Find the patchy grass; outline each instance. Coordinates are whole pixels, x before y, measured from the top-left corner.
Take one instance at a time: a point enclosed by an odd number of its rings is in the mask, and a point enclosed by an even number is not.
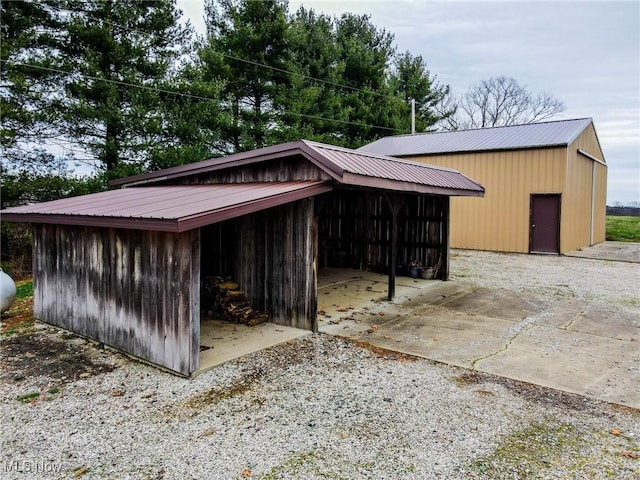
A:
[[[640,217],[622,216],[606,216],[606,241],[640,242]]]
[[[30,279],[24,280],[16,282],[16,291],[17,289],[16,298],[18,300],[25,299],[33,296],[33,281]]]
[[[10,309],[2,314],[0,328],[0,334],[7,336],[19,335],[23,334],[32,333],[35,320],[33,314],[33,297],[27,297],[22,299],[16,300]]]
[[[475,461],[471,466],[470,477],[495,479],[502,478],[533,479],[547,478],[546,474],[559,464],[565,465],[567,477],[574,478],[614,478],[627,478],[624,474],[634,467],[617,452],[624,442],[614,441],[611,445],[605,433],[601,432],[580,431],[579,427],[569,424],[550,420],[543,423],[532,424],[502,439],[495,450],[491,454]],[[621,469],[609,472],[602,472],[597,469],[597,457],[603,455],[611,456]],[[587,447],[595,441],[602,443],[602,450],[594,450]]]
[[[399,363],[408,362],[413,362],[423,360],[422,358],[416,356],[403,353],[376,346],[364,341],[349,339],[345,337],[345,340],[360,348],[367,350],[373,353],[376,357],[401,362]]]
[[[3,313],[1,317],[0,334],[8,336],[33,332],[33,325],[35,321],[33,314],[33,283],[31,279],[16,282],[16,300],[10,309]]]
[[[172,407],[172,415],[177,412],[190,411],[194,416],[202,412],[207,407],[214,405],[224,400],[250,393],[252,388],[266,373],[261,368],[247,370],[232,382],[215,387],[209,388],[198,393],[187,399],[179,404],[177,409]]]
[[[55,396],[60,393],[60,388],[51,388],[47,390],[46,394],[42,394],[41,392],[32,392],[16,397],[16,400],[22,403],[29,403],[33,404],[43,400],[46,401],[50,401],[54,400]]]
[[[31,403],[40,396],[40,392],[30,392],[32,393],[25,394],[17,397],[16,400],[23,403]]]

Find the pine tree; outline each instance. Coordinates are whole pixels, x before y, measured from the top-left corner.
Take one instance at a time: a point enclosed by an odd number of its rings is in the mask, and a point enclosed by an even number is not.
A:
[[[220,153],[230,153],[258,148],[271,144],[270,133],[275,126],[276,114],[274,104],[279,92],[289,85],[289,74],[284,72],[289,54],[287,42],[288,28],[286,3],[280,0],[249,1],[221,0],[208,2],[206,7],[208,35],[207,41],[199,53],[205,81],[223,82],[223,107],[228,114],[228,122],[220,127],[220,140],[217,146]]]
[[[162,98],[155,88],[166,79],[173,64],[183,52],[182,48],[189,39],[190,31],[178,25],[180,13],[175,6],[175,0],[157,0],[149,3],[133,0],[64,0],[58,10],[62,34],[56,45],[58,50],[57,63],[60,70],[70,72],[64,82],[64,94],[53,104],[64,120],[65,135],[78,143],[95,155],[110,173],[135,166],[133,171],[144,169],[145,152],[161,140],[163,128]]]

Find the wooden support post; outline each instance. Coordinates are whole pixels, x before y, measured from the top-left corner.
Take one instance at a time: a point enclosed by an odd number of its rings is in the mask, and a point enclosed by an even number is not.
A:
[[[446,281],[449,279],[449,270],[450,248],[450,197],[447,196],[442,197],[443,213],[442,244],[442,273],[441,280]]]
[[[362,199],[363,203],[363,229],[360,260],[360,269],[365,271],[368,266],[369,260],[369,238],[371,237],[370,232],[370,196],[368,190],[364,194]]]
[[[312,228],[313,256],[313,266],[312,270],[314,279],[315,297],[315,312],[309,312],[312,313],[311,325],[311,329],[314,333],[318,332],[317,300],[318,294],[317,276],[318,268],[318,251],[319,247],[318,242],[318,231],[319,229],[318,216],[314,215],[313,219]]]
[[[391,301],[395,298],[395,285],[397,256],[397,219],[402,203],[400,199],[396,195],[384,193],[384,196],[390,209],[392,220],[391,224],[390,247],[390,267],[388,281],[388,300]]]

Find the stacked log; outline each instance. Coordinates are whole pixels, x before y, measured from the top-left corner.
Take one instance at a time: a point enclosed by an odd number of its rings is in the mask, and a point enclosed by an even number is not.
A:
[[[202,301],[204,309],[209,316],[221,318],[236,323],[246,324],[250,326],[254,326],[268,321],[269,319],[267,314],[253,308],[246,298],[244,292],[240,288],[238,284],[228,279],[223,279],[220,277],[208,277],[204,279],[202,293]]]

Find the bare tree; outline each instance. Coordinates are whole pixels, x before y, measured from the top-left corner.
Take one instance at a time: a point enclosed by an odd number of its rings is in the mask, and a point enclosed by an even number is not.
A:
[[[471,87],[467,93],[458,100],[457,117],[442,128],[452,130],[463,128],[480,128],[532,123],[538,122],[552,117],[565,110],[564,104],[548,92],[534,94],[525,86],[520,85],[516,79],[510,77],[500,76],[485,80]]]

